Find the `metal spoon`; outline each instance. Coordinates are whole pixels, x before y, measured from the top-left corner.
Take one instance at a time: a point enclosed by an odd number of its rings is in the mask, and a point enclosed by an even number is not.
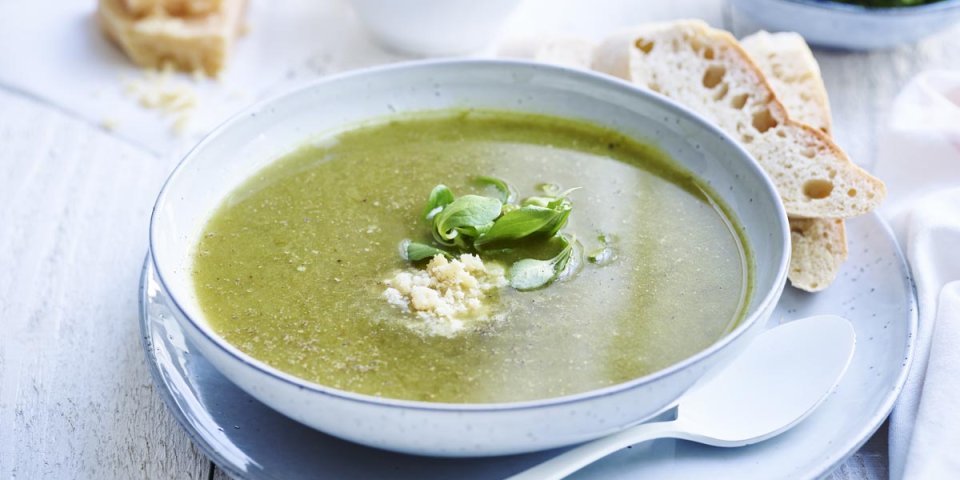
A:
[[[789,322],[761,334],[731,363],[716,375],[696,386],[679,401],[676,420],[638,425],[607,437],[584,444],[510,478],[511,480],[560,479],[608,455],[633,444],[660,438],[677,438],[722,447],[737,447],[762,441],[784,432],[808,416],[836,387],[851,361],[855,346],[855,332],[847,319],[831,315],[822,315]]]

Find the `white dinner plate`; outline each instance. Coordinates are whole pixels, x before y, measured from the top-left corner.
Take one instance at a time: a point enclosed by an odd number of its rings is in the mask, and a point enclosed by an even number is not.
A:
[[[787,287],[770,322],[778,323],[817,314],[838,314],[851,319],[857,334],[856,354],[838,389],[808,418],[782,436],[748,447],[725,449],[672,440],[658,440],[621,451],[575,474],[572,478],[739,479],[813,478],[826,474],[857,450],[878,428],[889,413],[901,389],[910,363],[917,320],[915,289],[905,261],[889,228],[876,213],[848,221],[849,258],[835,283],[823,292],[811,294]],[[262,404],[233,385],[196,352],[169,311],[166,297],[148,260],[144,268],[141,284],[141,327],[147,358],[162,398],[193,440],[221,468],[236,478],[298,479],[302,478],[493,479],[506,477],[556,455],[560,450],[505,457],[473,459],[441,459],[403,455],[360,446],[318,432],[285,417]]]

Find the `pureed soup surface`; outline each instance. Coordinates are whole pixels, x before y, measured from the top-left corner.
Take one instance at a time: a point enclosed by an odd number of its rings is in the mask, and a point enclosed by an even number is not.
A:
[[[308,145],[265,168],[231,194],[208,223],[197,249],[193,275],[200,305],[215,331],[246,353],[281,370],[316,383],[358,393],[421,401],[477,403],[519,401],[573,394],[634,379],[696,354],[730,331],[743,316],[752,276],[741,234],[698,182],[658,150],[589,124],[541,116],[491,111],[455,111],[412,116],[352,130],[320,145]],[[430,242],[430,229],[422,214],[427,195],[436,184],[446,184],[458,195],[489,192],[473,180],[483,174],[509,181],[521,197],[535,194],[536,185],[546,182],[581,189],[569,194],[574,206],[564,231],[574,235],[589,252],[600,234],[615,236],[616,259],[603,267],[585,261],[578,274],[535,291],[522,292],[506,287],[487,300],[505,319],[451,338],[418,334],[404,326],[410,316],[383,299],[383,280],[410,266],[398,253],[401,239]]]

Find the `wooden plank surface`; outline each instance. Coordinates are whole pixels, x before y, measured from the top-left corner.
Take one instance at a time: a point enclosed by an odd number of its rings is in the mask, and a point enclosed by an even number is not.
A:
[[[0,89],[0,306],[0,479],[208,478],[211,464],[190,442],[156,394],[139,341],[137,287],[145,251],[149,209],[169,165],[122,142],[92,126],[29,99]]]
[[[141,151],[88,124],[40,102],[0,89],[0,372],[0,478],[225,478],[192,444],[166,410],[156,393],[143,359],[136,322],[138,274],[145,250],[149,209],[161,181],[172,164]],[[870,54],[817,51],[836,118],[836,137],[858,163],[871,166],[876,139],[894,96],[917,71],[933,68],[960,70],[960,26],[912,46]],[[882,433],[832,475],[836,479],[886,478],[886,439]],[[726,27],[741,28],[734,13],[721,18],[715,2],[706,2],[700,11]],[[692,12],[695,4],[683,0],[677,4]]]

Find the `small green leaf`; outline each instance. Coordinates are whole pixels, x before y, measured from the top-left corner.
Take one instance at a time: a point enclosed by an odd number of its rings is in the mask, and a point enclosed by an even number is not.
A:
[[[568,205],[567,207],[559,212],[557,216],[548,228],[545,229],[544,232],[547,236],[553,236],[557,234],[566,224],[571,211],[571,209]]]
[[[524,259],[515,262],[508,271],[510,286],[521,291],[533,290],[544,286],[561,277],[569,276],[571,272],[576,270],[579,265],[579,261],[571,266],[570,262],[575,253],[580,251],[578,242],[565,236],[559,236],[564,243],[564,247],[557,255],[548,260]]]
[[[566,278],[579,268],[582,256],[582,248],[580,244],[575,238],[564,235],[557,237],[564,242],[565,248],[553,259],[555,266],[556,278]]]
[[[489,231],[494,225],[494,223],[487,223],[487,224],[475,226],[471,226],[457,227],[457,231],[461,234],[469,237],[476,238],[480,237]]]
[[[405,251],[406,259],[412,262],[417,262],[423,260],[432,258],[437,255],[442,255],[450,258],[451,254],[445,251],[426,244],[408,241],[404,241],[405,245],[401,247]]]
[[[423,213],[424,217],[429,221],[447,205],[453,202],[455,198],[452,192],[444,185],[441,184],[434,187],[429,196],[428,201]]]
[[[512,189],[504,180],[488,176],[479,176],[475,179],[479,184],[493,186],[500,193],[500,199],[503,204],[507,204],[513,202],[515,198],[515,194]]]
[[[514,263],[510,268],[508,273],[510,285],[517,290],[524,291],[533,290],[544,286],[554,279],[556,275],[553,260],[522,259]]]
[[[453,201],[434,217],[434,236],[441,244],[448,245],[459,234],[458,227],[482,227],[493,222],[501,213],[502,204],[498,199],[473,195],[465,195]]]
[[[512,210],[497,219],[490,229],[476,240],[475,245],[479,247],[492,242],[515,240],[529,236],[539,232],[549,232],[564,213],[549,209],[531,205]]]

